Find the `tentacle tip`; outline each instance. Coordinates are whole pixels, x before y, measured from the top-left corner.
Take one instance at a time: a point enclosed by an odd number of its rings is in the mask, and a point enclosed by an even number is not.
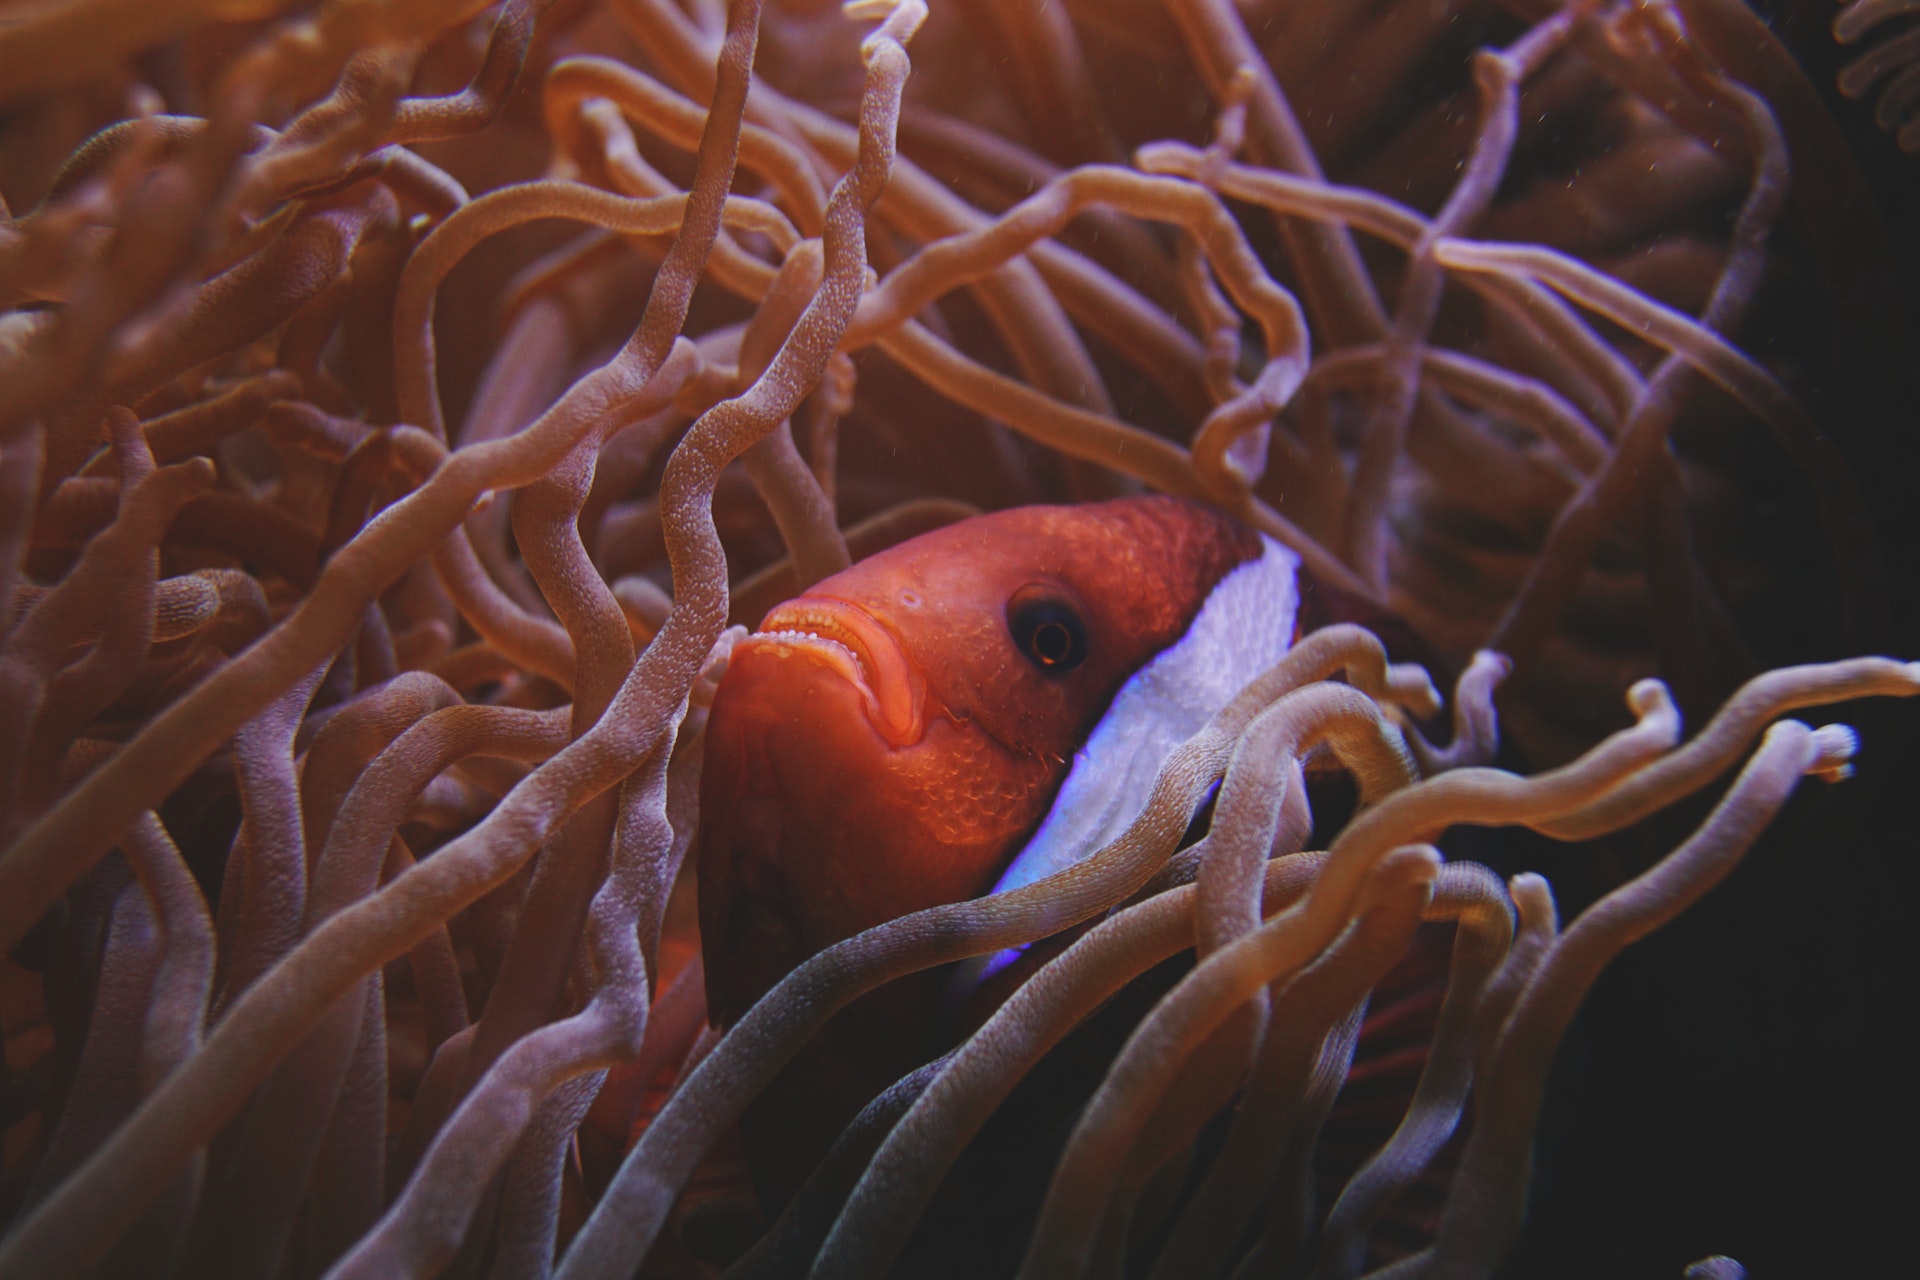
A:
[[[1674,717],[1677,727],[1679,714],[1668,688],[1661,680],[1650,678],[1636,682],[1628,691],[1626,700],[1629,707],[1642,722],[1662,715]]]
[[[1469,667],[1469,671],[1477,669],[1485,672],[1490,680],[1497,685],[1511,675],[1514,663],[1510,656],[1493,649],[1476,650]]]
[[[706,669],[719,669],[729,660],[736,645],[751,632],[745,625],[735,624],[724,629],[714,642],[706,661]]]
[[[1858,752],[1859,736],[1855,729],[1843,724],[1828,724],[1816,729],[1813,734],[1814,758],[1806,771],[1808,775],[1829,782],[1837,782],[1853,775],[1851,760]]]
[[[304,380],[297,371],[285,368],[275,368],[262,375],[261,384],[264,392],[278,399],[288,399],[301,395],[304,389]]]
[[[1544,876],[1537,872],[1527,871],[1518,873],[1510,878],[1508,882],[1509,892],[1516,897],[1524,893],[1534,893],[1548,889],[1549,883]]]
[[[179,484],[174,501],[183,504],[213,488],[218,479],[218,470],[213,460],[203,456],[195,456],[161,468],[159,474]]]
[[[1184,144],[1167,141],[1157,141],[1144,144],[1136,148],[1132,154],[1132,162],[1137,169],[1150,174],[1176,171],[1177,157],[1191,150]]]
[[[1427,880],[1437,877],[1440,868],[1445,862],[1445,858],[1435,846],[1425,843],[1401,846],[1391,851],[1381,863],[1382,868],[1394,868],[1412,878]]]
[[[1421,720],[1438,715],[1444,707],[1444,702],[1431,676],[1422,665],[1409,663],[1391,665],[1388,672],[1388,683],[1407,710]]]
[[[861,42],[861,56],[870,62],[875,56],[883,56],[885,48],[892,47],[902,51],[928,16],[928,8],[923,0],[844,0],[842,11],[849,18],[856,21],[877,20],[883,24]]]
[[[1557,906],[1549,880],[1536,872],[1521,872],[1507,881],[1509,897],[1522,918],[1531,920],[1553,932],[1558,929]]]

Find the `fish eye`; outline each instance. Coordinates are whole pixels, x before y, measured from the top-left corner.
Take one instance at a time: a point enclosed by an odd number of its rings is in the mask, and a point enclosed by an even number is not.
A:
[[[1056,593],[1043,587],[1028,586],[1015,593],[1007,606],[1007,621],[1012,637],[1022,654],[1045,674],[1060,675],[1072,670],[1084,660],[1088,646],[1087,629],[1078,609]]]

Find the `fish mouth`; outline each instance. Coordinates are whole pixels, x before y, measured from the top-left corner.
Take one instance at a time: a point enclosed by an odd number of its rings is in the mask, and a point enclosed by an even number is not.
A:
[[[861,694],[870,722],[890,746],[897,748],[919,741],[924,732],[925,684],[894,633],[868,612],[848,602],[828,598],[803,596],[779,605],[769,612],[748,642],[771,650],[780,656],[799,656],[821,663],[841,675]]]

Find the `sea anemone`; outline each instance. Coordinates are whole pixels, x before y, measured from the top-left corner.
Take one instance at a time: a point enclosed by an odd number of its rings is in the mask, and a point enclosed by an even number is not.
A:
[[[1556,1054],[1608,962],[1730,876],[1803,777],[1846,778],[1859,736],[1783,718],[1791,709],[1920,692],[1920,668],[1882,657],[1908,640],[1903,565],[1883,553],[1906,448],[1863,427],[1912,350],[1872,200],[1793,58],[1734,0],[950,0],[552,0],[169,4],[53,0],[0,25],[0,1018],[5,1035],[0,1275],[624,1275],[901,1274],[945,1174],[1023,1077],[1102,1008],[1132,1010],[1042,1187],[998,1246],[1020,1275],[1478,1275],[1551,1257],[1604,1170],[1554,1117]],[[1454,690],[1447,746],[1434,682],[1351,620],[1311,633],[1172,757],[1139,821],[1091,859],[1024,889],[906,916],[814,955],[722,1034],[707,1027],[687,887],[706,713],[740,624],[858,557],[975,511],[1150,489],[1211,503],[1286,544],[1381,630],[1399,621]],[[1886,1076],[1873,1031],[1843,1031],[1840,1062],[1765,1072],[1725,1064],[1764,1019],[1846,989],[1868,1027],[1901,897],[1866,884],[1909,720],[1862,703],[1863,777],[1789,813],[1768,865],[1806,889],[1736,929],[1779,951],[1769,982],[1833,932],[1870,939],[1796,1001],[1594,1016],[1587,1043],[1667,1018],[1705,1027],[1655,1040],[1712,1060],[1654,1071],[1688,1096]],[[714,1231],[701,1183],[725,1180],[732,1122],[834,1010],[895,977],[1055,936],[1057,953],[946,1052],[876,1097],[792,1203]],[[1319,1135],[1351,1072],[1361,1013],[1428,920],[1452,927],[1445,988],[1412,1056],[1412,1098],[1331,1186]],[[1861,1152],[1821,1137],[1677,1207],[1589,1256],[1638,1268],[1724,1252],[1782,1265],[1874,1247],[1717,1209],[1757,1180],[1804,1187],[1798,1152]],[[1701,992],[1696,946],[1628,955],[1638,991]],[[1300,764],[1314,757],[1352,775],[1352,818],[1304,810]],[[1403,1240],[1375,1226],[1412,1187],[1437,1197]]]

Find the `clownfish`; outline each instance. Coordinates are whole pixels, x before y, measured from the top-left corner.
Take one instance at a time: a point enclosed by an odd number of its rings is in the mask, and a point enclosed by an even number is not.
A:
[[[708,718],[696,867],[699,920],[710,1021],[727,1026],[801,961],[834,943],[909,912],[1034,882],[1099,849],[1139,815],[1165,757],[1290,647],[1302,626],[1353,616],[1338,593],[1316,590],[1295,552],[1207,506],[1149,495],[1087,505],[1026,507],[974,517],[910,539],[860,562],[773,609],[735,649]],[[777,1207],[862,1103],[928,1057],[928,1031],[952,989],[923,974],[875,991],[835,1018],[749,1111],[742,1129],[763,1202]]]
[[[897,544],[776,607],[734,651],[708,720],[697,871],[708,1002],[717,1021],[729,1022],[802,960],[836,941],[915,910],[1032,882],[1093,850],[1135,817],[1165,756],[1291,644],[1298,610],[1299,558],[1289,549],[1204,506],[1167,497],[1139,497],[1073,507],[1032,506],[975,517]]]

